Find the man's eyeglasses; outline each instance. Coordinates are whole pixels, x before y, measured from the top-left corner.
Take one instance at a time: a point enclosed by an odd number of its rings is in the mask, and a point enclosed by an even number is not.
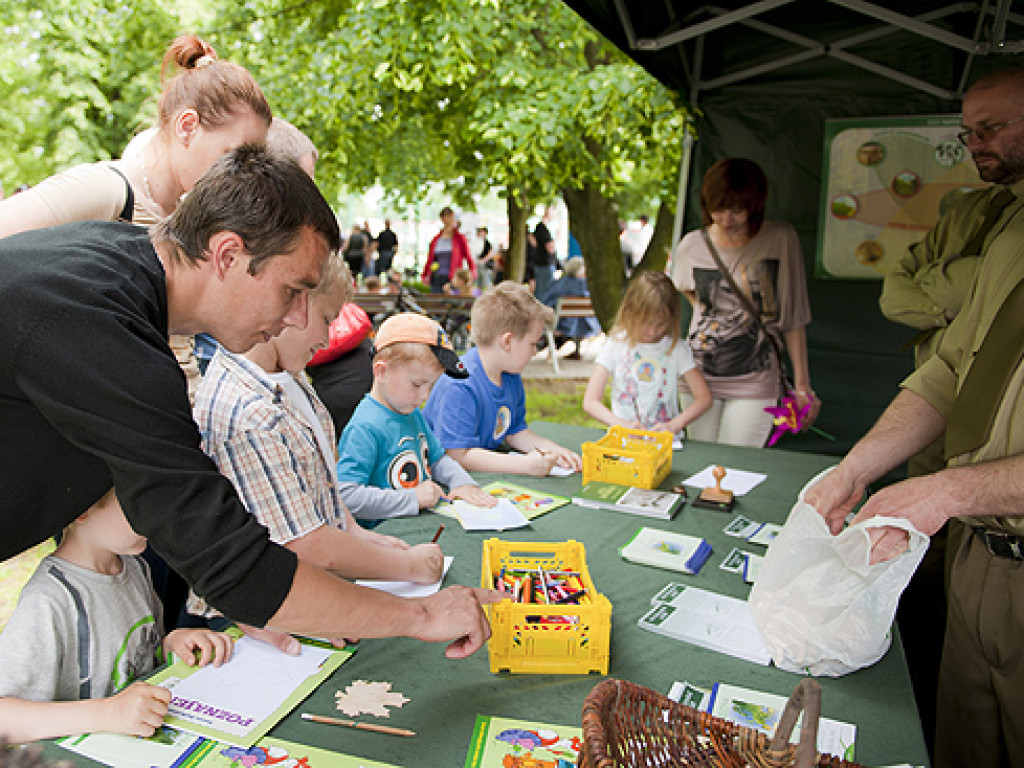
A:
[[[960,132],[956,135],[958,139],[965,147],[973,137],[982,142],[990,140],[1007,127],[1024,119],[1024,115],[1002,123],[998,123],[973,129],[967,129]]]

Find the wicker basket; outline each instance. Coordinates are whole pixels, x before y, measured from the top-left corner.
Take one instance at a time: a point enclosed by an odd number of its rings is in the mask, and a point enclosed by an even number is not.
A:
[[[756,768],[810,768],[814,766],[837,768],[860,768],[857,764],[816,752],[817,729],[820,712],[820,686],[810,678],[802,680],[788,701],[775,735],[771,740],[764,734],[751,728],[743,727],[677,703],[648,688],[625,681],[609,678],[597,684],[584,701],[582,717],[584,743],[578,765],[582,768],[742,768],[747,765]],[[789,744],[789,737],[801,710],[805,710],[799,746]]]

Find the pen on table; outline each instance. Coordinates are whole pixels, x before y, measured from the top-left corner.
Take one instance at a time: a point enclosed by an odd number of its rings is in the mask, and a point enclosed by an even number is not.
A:
[[[342,726],[399,736],[416,736],[415,732],[411,730],[389,726],[366,723],[323,716],[306,713],[302,713],[300,718],[310,721],[325,724]]]
[[[444,524],[440,524],[436,532],[431,541],[431,543],[437,543],[438,540],[444,529]]]

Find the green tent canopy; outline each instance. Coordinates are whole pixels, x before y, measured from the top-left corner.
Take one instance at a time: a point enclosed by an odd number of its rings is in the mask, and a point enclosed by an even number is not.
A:
[[[808,330],[812,383],[825,404],[817,424],[836,438],[833,442],[815,434],[784,437],[778,447],[842,454],[869,428],[895,394],[903,377],[912,370],[912,354],[903,347],[915,331],[883,319],[877,304],[881,284],[879,279],[824,279],[813,276],[818,237],[825,123],[826,119],[958,114],[963,91],[981,74],[1024,62],[1024,2],[939,2],[924,0],[764,0],[755,3],[730,0],[708,4],[671,0],[564,0],[576,12],[696,110],[698,138],[683,172],[688,178],[683,232],[699,225],[698,191],[704,171],[717,160],[729,156],[749,157],[763,166],[771,182],[768,217],[790,221],[799,232],[807,266],[814,319]]]

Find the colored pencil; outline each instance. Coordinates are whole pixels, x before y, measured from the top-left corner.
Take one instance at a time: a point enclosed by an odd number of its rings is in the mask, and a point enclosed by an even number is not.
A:
[[[417,735],[414,731],[406,729],[389,726],[366,723],[306,713],[302,713],[300,718],[310,721],[325,724],[349,727],[392,735],[411,737]]]

